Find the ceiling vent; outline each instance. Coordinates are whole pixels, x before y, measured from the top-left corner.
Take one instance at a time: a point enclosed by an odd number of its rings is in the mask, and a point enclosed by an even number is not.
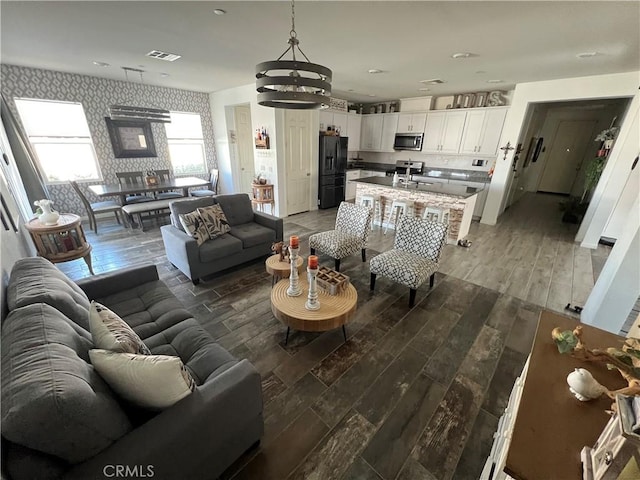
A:
[[[161,60],[172,62],[182,57],[181,56],[181,55],[174,54],[172,53],[164,52],[157,50],[153,50],[146,54],[146,56]]]
[[[444,82],[443,80],[439,79],[435,78],[437,79],[421,80],[420,83],[427,84],[435,85],[439,84],[443,84]]]

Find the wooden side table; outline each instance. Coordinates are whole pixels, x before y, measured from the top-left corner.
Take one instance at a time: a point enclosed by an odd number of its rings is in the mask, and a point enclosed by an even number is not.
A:
[[[271,206],[271,214],[273,214],[275,205],[274,192],[274,186],[271,184],[259,185],[261,184],[252,184],[252,205],[257,209],[264,213],[264,207],[267,203]]]
[[[291,328],[302,331],[321,332],[341,327],[346,342],[346,332],[344,326],[355,314],[357,303],[357,290],[350,284],[340,293],[336,295],[330,295],[319,289],[318,296],[321,307],[317,310],[307,310],[304,305],[307,299],[308,283],[305,274],[299,278],[299,283],[302,290],[302,295],[295,297],[288,296],[286,292],[289,286],[289,280],[280,280],[272,290],[271,297],[272,311],[275,317],[287,326],[285,345],[288,341],[289,332]]]
[[[279,259],[279,254],[274,254],[267,258],[265,262],[265,267],[268,274],[272,275],[272,288],[280,280],[284,278],[289,278],[291,271],[291,264],[285,261],[281,262]],[[304,257],[298,256],[296,260],[298,272],[301,275],[304,270]]]
[[[91,253],[92,247],[87,241],[81,225],[81,220],[79,216],[74,214],[61,214],[56,225],[49,226],[41,223],[39,219],[35,218],[26,223],[25,226],[29,232],[33,240],[37,250],[38,255],[47,259],[54,263],[63,262],[83,258],[86,263],[91,274],[94,275],[92,267]]]

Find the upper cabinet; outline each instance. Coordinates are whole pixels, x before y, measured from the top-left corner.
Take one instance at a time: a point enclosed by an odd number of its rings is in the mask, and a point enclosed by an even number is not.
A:
[[[354,113],[349,113],[347,120],[348,149],[350,151],[356,151],[360,149],[361,137],[361,116]]]
[[[400,113],[398,116],[397,133],[421,133],[424,131],[427,114],[425,113]]]
[[[467,116],[461,145],[459,153],[492,156],[496,155],[503,126],[508,108],[493,108],[466,112]]]
[[[321,110],[319,113],[319,131],[326,131],[329,127],[338,132],[343,136],[348,136],[348,114],[341,112],[335,112],[328,110]]]
[[[383,122],[384,115],[362,115],[361,122],[361,136],[360,149],[366,151],[380,151],[381,145]]]
[[[381,139],[381,146],[380,151],[387,152],[394,152],[393,147],[398,124],[398,113],[389,113],[383,115],[383,123]]]
[[[463,133],[467,111],[438,111],[427,114],[425,132],[422,153],[458,153]]]

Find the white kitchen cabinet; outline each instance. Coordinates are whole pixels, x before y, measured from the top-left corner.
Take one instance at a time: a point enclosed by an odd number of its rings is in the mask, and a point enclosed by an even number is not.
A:
[[[466,111],[441,111],[427,114],[425,130],[425,136],[423,144],[423,153],[458,153],[463,133],[466,115]]]
[[[383,122],[383,115],[370,114],[362,116],[361,123],[361,138],[360,149],[366,151],[380,151],[381,145]]]
[[[356,195],[356,182],[353,182],[353,180],[360,178],[361,170],[348,170],[346,173],[346,181],[345,198],[347,201],[355,199]]]
[[[348,149],[350,151],[357,151],[360,149],[361,137],[361,115],[350,113],[352,114],[348,114],[347,123]]]
[[[381,136],[381,140],[380,151],[387,152],[395,152],[393,147],[398,124],[398,113],[389,113],[383,115],[383,123]]]
[[[426,113],[400,113],[398,117],[397,133],[420,133],[424,132],[427,115]]]
[[[460,153],[488,156],[495,156],[497,152],[499,142],[507,111],[507,108],[490,108],[492,109],[472,110],[468,111],[461,145],[460,149]]]
[[[348,113],[336,112],[329,110],[321,110],[319,113],[319,131],[326,131],[328,127],[339,132],[341,136],[348,136]]]

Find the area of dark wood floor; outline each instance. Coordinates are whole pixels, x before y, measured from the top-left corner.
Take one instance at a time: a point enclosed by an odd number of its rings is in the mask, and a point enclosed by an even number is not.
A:
[[[104,224],[99,236],[88,233],[96,274],[147,261],[157,264],[162,279],[215,339],[237,357],[249,359],[262,375],[264,403],[265,434],[259,447],[247,453],[222,475],[222,479],[404,479],[477,479],[491,446],[492,437],[513,385],[528,355],[542,305],[526,301],[527,292],[514,296],[506,284],[494,289],[456,277],[452,271],[457,256],[474,252],[451,250],[459,247],[448,246],[447,274],[437,273],[435,287],[419,289],[415,308],[408,308],[408,290],[379,277],[374,294],[369,291],[369,267],[356,256],[343,260],[343,269],[359,293],[356,316],[347,326],[348,340],[345,344],[340,330],[321,333],[292,332],[287,345],[283,344],[285,328],[272,316],[270,302],[270,279],[264,270],[264,258],[213,277],[196,287],[167,261],[157,226],[144,233]],[[290,217],[285,222],[285,235],[300,234],[302,254],[308,254],[308,235],[331,227],[335,218],[335,209]],[[393,236],[374,232],[368,257],[391,246]],[[80,261],[58,265],[74,279],[87,275],[86,266]],[[536,262],[540,255],[527,240],[524,246]],[[473,269],[484,268],[485,258],[474,263]],[[557,233],[553,232],[556,248],[562,243]],[[493,227],[474,225],[475,232]],[[488,245],[478,250],[495,254]],[[321,263],[332,265],[327,257],[321,256]],[[511,231],[516,238],[525,240],[515,229]],[[546,259],[551,269],[555,263]]]

